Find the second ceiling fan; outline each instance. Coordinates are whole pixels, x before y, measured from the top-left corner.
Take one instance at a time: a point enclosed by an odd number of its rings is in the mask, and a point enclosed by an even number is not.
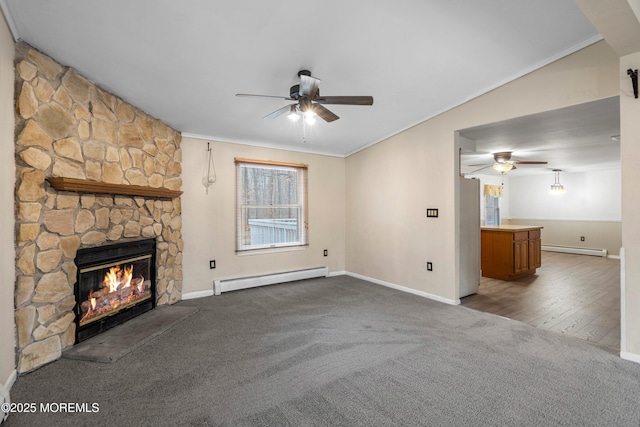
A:
[[[513,169],[516,169],[516,165],[541,165],[549,163],[545,161],[525,161],[511,160],[512,152],[506,152],[501,152],[493,153],[495,163],[487,165],[470,165],[473,166],[484,166],[479,169],[475,170],[471,173],[476,173],[485,169],[491,167],[497,172],[501,173],[505,173]]]
[[[273,119],[288,113],[290,118],[296,120],[302,116],[306,119],[313,119],[317,116],[328,122],[336,121],[339,117],[324,106],[328,104],[339,105],[373,105],[373,96],[320,96],[319,86],[320,80],[311,76],[311,72],[307,70],[302,70],[297,73],[301,83],[291,87],[289,93],[289,97],[283,96],[244,94],[240,93],[235,96],[244,97],[275,98],[297,102],[285,106],[265,116],[264,118]]]

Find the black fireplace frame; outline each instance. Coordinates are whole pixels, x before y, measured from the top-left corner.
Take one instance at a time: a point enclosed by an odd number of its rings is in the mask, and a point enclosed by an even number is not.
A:
[[[142,314],[156,307],[156,240],[151,239],[132,241],[81,249],[77,251],[75,262],[77,269],[77,275],[74,290],[76,304],[74,309],[76,328],[76,343],[83,341]],[[79,325],[82,314],[79,287],[81,270],[88,268],[126,260],[132,257],[151,254],[150,266],[151,298],[143,301],[131,307],[126,308],[111,315],[82,326]]]

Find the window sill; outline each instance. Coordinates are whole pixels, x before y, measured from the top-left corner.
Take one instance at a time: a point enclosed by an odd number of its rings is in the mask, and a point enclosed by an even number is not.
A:
[[[308,245],[304,245],[300,246],[291,246],[270,248],[258,249],[250,250],[236,251],[236,256],[247,256],[264,254],[275,253],[296,251],[305,250],[308,248]]]

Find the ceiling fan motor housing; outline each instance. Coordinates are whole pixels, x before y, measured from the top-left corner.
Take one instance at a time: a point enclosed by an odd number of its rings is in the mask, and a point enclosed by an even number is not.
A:
[[[293,99],[298,100],[300,97],[300,84],[295,84],[297,85],[293,85],[290,89],[290,97]],[[302,69],[304,70],[300,70],[297,74],[299,78],[303,76],[307,76],[311,77],[311,72],[308,70]],[[319,94],[319,89],[316,89],[316,98]]]
[[[299,99],[299,84],[297,84],[290,87],[290,98],[295,99],[295,100]]]
[[[291,86],[290,91],[290,98],[297,100],[300,98],[300,94],[299,91],[300,85],[298,84],[296,85]],[[319,95],[320,92],[318,88],[316,91],[316,98],[320,96]]]
[[[503,163],[507,162],[511,160],[511,152],[500,152],[498,153],[494,153],[494,157],[495,161],[499,163]]]

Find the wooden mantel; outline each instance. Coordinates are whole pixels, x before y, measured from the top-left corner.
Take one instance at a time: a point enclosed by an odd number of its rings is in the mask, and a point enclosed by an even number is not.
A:
[[[70,191],[90,193],[96,193],[147,197],[164,198],[176,198],[181,196],[182,191],[175,190],[171,190],[164,188],[153,188],[134,185],[114,184],[70,178],[58,177],[45,178],[53,188],[59,191]]]

